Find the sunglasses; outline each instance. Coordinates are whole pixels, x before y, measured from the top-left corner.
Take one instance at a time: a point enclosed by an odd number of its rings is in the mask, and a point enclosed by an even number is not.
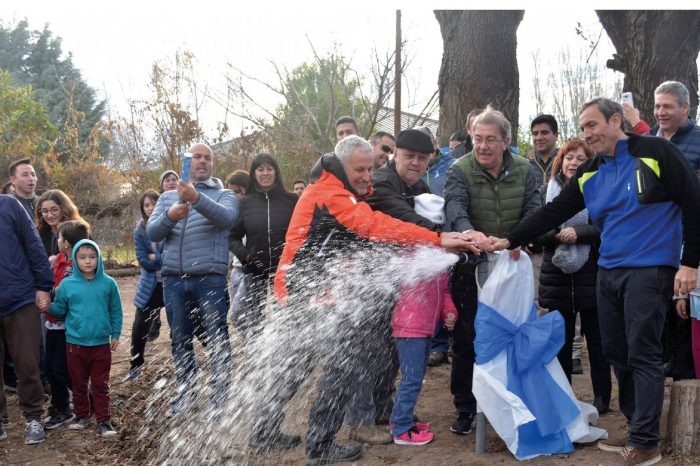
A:
[[[391,153],[393,152],[393,148],[387,145],[382,145],[381,148],[382,151],[386,153]]]

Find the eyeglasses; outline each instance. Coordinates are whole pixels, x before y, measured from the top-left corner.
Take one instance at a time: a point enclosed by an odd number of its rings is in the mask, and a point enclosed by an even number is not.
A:
[[[392,153],[394,149],[391,147],[387,145],[382,145],[381,148],[382,151],[386,153]]]
[[[51,207],[53,208],[45,209],[41,209],[40,212],[43,216],[50,215],[48,214],[54,215],[58,215],[60,212],[60,208],[58,207]]]
[[[473,137],[472,139],[474,146],[478,145],[485,144],[490,146],[503,141],[503,139],[501,139],[491,136],[488,137],[484,139],[480,137]]]

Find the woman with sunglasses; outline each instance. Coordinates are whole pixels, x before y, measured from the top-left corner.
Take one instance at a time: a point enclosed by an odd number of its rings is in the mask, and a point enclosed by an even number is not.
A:
[[[587,343],[594,397],[593,404],[601,414],[609,410],[611,391],[611,378],[610,367],[603,355],[597,310],[596,297],[597,262],[600,236],[590,219],[588,212],[584,209],[560,226],[539,238],[538,243],[545,247],[539,280],[539,303],[542,307],[560,312],[565,320],[565,342],[558,354],[558,359],[569,381],[572,374],[572,352],[576,315],[580,312],[582,331]],[[580,138],[571,138],[561,147],[552,163],[552,176],[547,185],[546,203],[551,202],[572,179],[578,167],[594,155],[584,140]]]

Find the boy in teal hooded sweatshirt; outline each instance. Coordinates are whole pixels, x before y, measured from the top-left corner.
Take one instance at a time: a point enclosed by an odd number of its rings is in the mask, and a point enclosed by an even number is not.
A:
[[[88,395],[88,382],[92,384],[94,411],[101,436],[117,435],[110,422],[111,416],[109,381],[111,362],[111,352],[117,348],[122,326],[122,309],[119,289],[114,279],[104,273],[101,254],[97,244],[89,240],[81,240],[74,247],[72,257],[74,268],[73,275],[63,280],[57,290],[55,299],[51,307],[50,315],[65,318],[67,362],[72,385],[75,419],[69,426],[70,429],[84,429],[89,425],[90,413],[90,401]]]

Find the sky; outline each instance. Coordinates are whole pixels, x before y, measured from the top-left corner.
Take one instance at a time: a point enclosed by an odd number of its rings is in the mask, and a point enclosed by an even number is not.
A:
[[[309,41],[321,54],[337,45],[359,70],[367,69],[373,48],[382,52],[393,48],[395,33],[395,9],[402,8],[402,29],[412,61],[405,77],[402,100],[419,110],[436,89],[442,53],[440,29],[432,11],[438,5],[425,2],[359,2],[334,4],[330,2],[228,2],[201,0],[196,2],[131,0],[100,3],[77,0],[66,2],[26,0],[4,0],[0,16],[4,25],[27,17],[31,29],[41,29],[47,23],[54,35],[62,37],[62,50],[72,53],[74,62],[90,85],[108,98],[113,112],[124,112],[127,100],[147,97],[148,74],[154,61],[171,58],[177,49],[188,49],[197,57],[199,81],[205,83],[211,91],[223,92],[225,88],[223,76],[230,62],[250,75],[266,80],[274,80],[272,62],[289,69],[313,58]],[[532,53],[539,50],[540,73],[557,66],[556,56],[564,46],[575,52],[588,46],[574,31],[578,21],[592,37],[597,38],[602,29],[590,3],[584,8],[555,3],[499,1],[499,7],[525,7],[526,14],[518,30],[518,54],[521,94],[521,126],[525,119],[534,116],[532,83],[533,69]],[[210,131],[223,116],[223,109],[210,102],[203,110],[205,129]],[[603,63],[615,51],[604,32],[594,59]],[[256,89],[256,97],[265,107],[273,108],[278,101],[271,93]],[[439,2],[440,8],[465,8],[478,2]],[[229,121],[235,133],[241,130],[244,121]],[[614,79],[614,73],[608,70],[606,79]]]

